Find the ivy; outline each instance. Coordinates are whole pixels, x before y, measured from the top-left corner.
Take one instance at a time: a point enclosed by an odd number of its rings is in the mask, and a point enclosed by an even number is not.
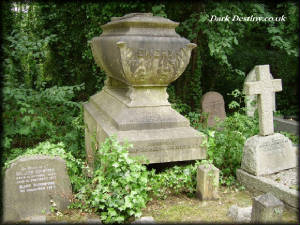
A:
[[[81,188],[79,192],[76,196],[77,200],[72,207],[88,211],[93,210],[101,216],[101,220],[106,223],[120,223],[126,221],[130,218],[139,217],[141,216],[141,209],[145,207],[148,200],[149,200],[148,193],[150,189],[148,186],[148,173],[145,166],[138,160],[129,156],[128,150],[131,146],[127,144],[122,145],[115,139],[117,138],[113,136],[106,139],[99,149],[95,149],[95,163],[96,167],[93,174],[92,182],[87,184]]]

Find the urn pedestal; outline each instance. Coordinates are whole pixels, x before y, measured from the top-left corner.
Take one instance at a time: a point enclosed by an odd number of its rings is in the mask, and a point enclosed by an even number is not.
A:
[[[84,120],[86,125],[85,136],[86,148],[89,166],[93,167],[92,135],[96,134],[96,140],[100,145],[107,137],[115,134],[120,142],[127,140],[134,146],[130,150],[130,155],[143,155],[152,163],[156,163],[202,159],[206,158],[206,148],[202,144],[207,137],[191,127],[187,119],[171,108],[166,90],[168,84],[177,79],[185,69],[189,61],[192,50],[196,45],[181,37],[175,32],[175,28],[178,24],[168,19],[154,16],[149,13],[134,13],[112,19],[110,22],[102,26],[103,34],[91,40],[91,46],[94,58],[97,64],[104,70],[108,77],[102,90],[98,93],[90,97],[89,101],[84,104]]]

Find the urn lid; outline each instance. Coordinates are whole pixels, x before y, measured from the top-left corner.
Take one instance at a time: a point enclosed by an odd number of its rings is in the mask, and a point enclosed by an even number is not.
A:
[[[163,17],[155,16],[154,17],[152,13],[129,13],[131,14],[127,14],[122,17],[112,17],[110,22],[100,27],[104,30],[108,30],[117,28],[132,27],[156,28],[161,28],[172,29],[176,28],[179,24],[178,22],[175,22]]]

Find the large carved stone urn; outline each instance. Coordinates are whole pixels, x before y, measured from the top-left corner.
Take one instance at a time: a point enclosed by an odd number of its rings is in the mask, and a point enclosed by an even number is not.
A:
[[[119,17],[113,17],[109,23],[101,26],[103,31],[101,35],[91,40],[91,46],[94,58],[97,64],[108,76],[104,87],[101,91],[90,98],[88,102],[84,104],[84,114],[86,126],[86,149],[90,166],[93,166],[93,154],[91,146],[91,136],[94,132],[99,145],[108,136],[115,134],[120,142],[127,140],[134,145],[130,151],[130,155],[144,155],[152,163],[201,159],[206,157],[206,149],[201,145],[205,136],[189,126],[189,121],[170,107],[166,90],[167,85],[178,78],[182,74],[189,62],[192,50],[196,45],[179,36],[174,29],[179,24],[165,18],[154,16],[150,13],[134,13]]]

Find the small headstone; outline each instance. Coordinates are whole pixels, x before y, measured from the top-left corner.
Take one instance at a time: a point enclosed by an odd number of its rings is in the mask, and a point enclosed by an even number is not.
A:
[[[55,156],[35,155],[21,157],[13,161],[5,172],[4,179],[3,200],[3,222],[17,222],[31,217],[38,218],[50,212],[51,201],[55,203],[58,210],[65,210],[70,203],[72,198],[72,193],[70,181],[66,169],[66,165],[64,160]]]
[[[259,127],[260,135],[269,135],[274,133],[273,116],[273,96],[274,92],[282,91],[282,86],[281,79],[276,79],[270,80],[270,70],[269,65],[255,66],[255,72],[257,77],[256,80],[258,81],[250,82],[245,82],[244,87],[244,93],[247,95],[258,95],[258,105],[259,123]]]
[[[209,164],[201,164],[197,169],[197,188],[196,193],[198,197],[202,200],[217,200],[219,197],[218,193],[219,181],[219,169],[214,166],[215,165]]]
[[[256,223],[270,223],[279,222],[281,221],[284,204],[270,193],[267,193],[253,198],[252,207],[251,222]]]
[[[296,167],[297,159],[296,155],[296,151],[291,142],[288,138],[283,135],[279,133],[275,133],[275,134],[267,136],[263,136],[257,135],[251,137],[247,139],[244,146],[241,167],[244,170],[249,173],[257,176],[270,174],[278,172],[282,170],[288,169]]]
[[[257,108],[257,95],[247,95],[246,93],[245,97],[246,113],[246,114],[251,117],[253,117],[255,112]],[[256,72],[255,74],[256,69],[256,65],[250,72],[247,76],[244,82],[244,83],[248,82],[257,81]],[[276,102],[275,93],[272,94],[273,104],[273,111],[276,111]],[[273,80],[273,77],[271,73],[268,74],[271,80]],[[267,65],[265,66],[269,67],[269,65]]]
[[[239,207],[236,205],[234,205],[230,207],[227,215],[232,218],[233,221],[236,222],[250,222],[251,218],[252,206],[248,207]]]
[[[217,122],[218,119],[218,121],[222,121],[226,118],[225,105],[223,97],[220,93],[211,91],[206,93],[202,96],[201,103],[202,112],[206,114],[207,114],[208,118],[207,119],[207,126],[210,127],[215,126]]]

